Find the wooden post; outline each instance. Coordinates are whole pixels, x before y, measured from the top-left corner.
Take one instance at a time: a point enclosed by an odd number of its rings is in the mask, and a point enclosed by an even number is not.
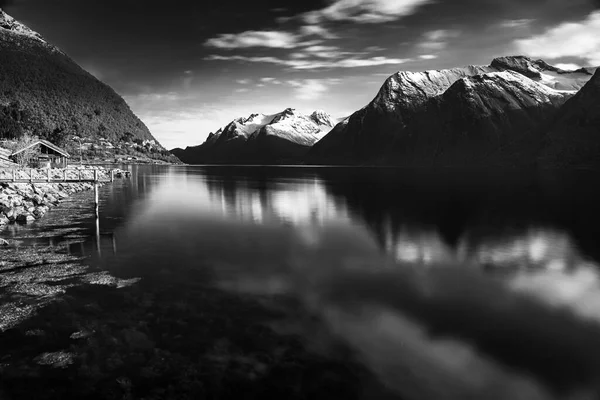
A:
[[[101,257],[101,244],[100,227],[100,223],[98,215],[96,217],[96,247],[98,256]]]
[[[33,168],[30,168],[30,182],[33,183],[33,177],[34,173],[33,172]]]
[[[65,183],[67,180],[67,170],[65,169],[63,171],[64,179]]]
[[[13,174],[13,182],[16,182],[16,174],[17,170],[15,169],[12,170]]]
[[[98,182],[98,170],[96,169],[94,169],[94,182]]]
[[[52,169],[48,168],[47,173],[47,181],[48,183],[51,182],[51,170]]]
[[[114,182],[114,171],[112,168],[110,171],[110,179],[111,183]]]
[[[99,194],[98,182],[94,182],[94,185],[95,211],[97,217],[99,213]]]

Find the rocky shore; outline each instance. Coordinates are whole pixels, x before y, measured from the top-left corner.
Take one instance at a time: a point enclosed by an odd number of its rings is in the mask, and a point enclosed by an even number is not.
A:
[[[0,183],[0,231],[7,225],[11,223],[27,223],[43,217],[51,207],[58,205],[64,199],[75,193],[87,190],[93,189],[94,185],[91,183],[76,183],[66,182],[64,183]]]

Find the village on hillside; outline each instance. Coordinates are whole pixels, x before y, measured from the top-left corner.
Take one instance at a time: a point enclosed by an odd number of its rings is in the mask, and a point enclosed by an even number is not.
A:
[[[16,140],[0,140],[0,168],[66,168],[70,165],[109,164],[162,164],[166,162],[154,158],[154,153],[160,152],[160,147],[155,140],[138,140],[134,142],[122,142],[114,144],[105,139],[92,140],[73,136],[68,144],[62,147],[50,141],[26,135]]]

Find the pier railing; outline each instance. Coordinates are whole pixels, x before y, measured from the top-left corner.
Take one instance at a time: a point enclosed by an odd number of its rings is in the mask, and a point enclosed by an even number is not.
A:
[[[0,182],[29,183],[49,183],[72,182],[112,182],[115,177],[120,177],[128,175],[128,172],[119,170],[93,169],[75,169],[71,168],[59,169],[4,169],[0,168]]]

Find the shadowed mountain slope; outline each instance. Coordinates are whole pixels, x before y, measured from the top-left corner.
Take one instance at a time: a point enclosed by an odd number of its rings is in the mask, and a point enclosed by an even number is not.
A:
[[[58,48],[47,42],[38,34],[0,10],[0,139],[15,139],[26,133],[37,135],[67,148],[77,155],[79,146],[71,140],[72,135],[93,143],[103,140],[108,141],[117,148],[122,144],[129,143],[128,148],[135,148],[153,158],[160,158],[171,161],[178,161],[157,143],[148,129],[116,92],[83,69]],[[153,140],[155,145],[142,147],[143,142]]]

